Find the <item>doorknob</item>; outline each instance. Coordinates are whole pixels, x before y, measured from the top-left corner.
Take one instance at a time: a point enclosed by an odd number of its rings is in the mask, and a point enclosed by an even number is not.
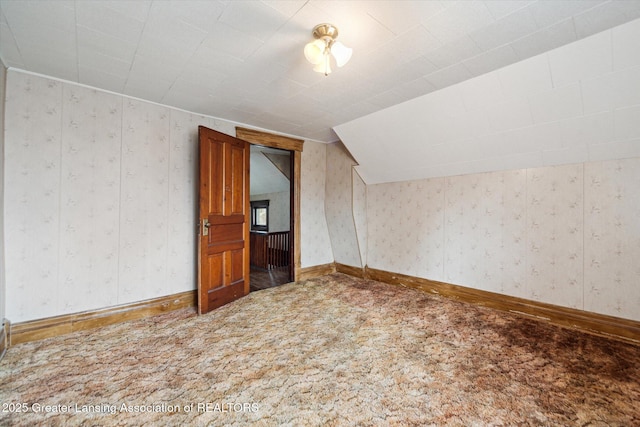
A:
[[[202,221],[202,234],[203,236],[207,236],[208,235],[209,227],[212,225],[208,222],[208,218],[204,218]]]

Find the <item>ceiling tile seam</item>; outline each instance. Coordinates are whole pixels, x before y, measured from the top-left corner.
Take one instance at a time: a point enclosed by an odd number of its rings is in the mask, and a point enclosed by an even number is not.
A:
[[[401,35],[395,32],[381,21],[371,14],[372,13],[367,12],[366,14],[377,23],[388,31],[395,36],[394,39]],[[408,32],[411,29],[407,29]]]
[[[291,19],[296,15],[308,4],[310,0],[306,0],[295,12],[291,14],[291,16],[287,19],[286,23],[288,23],[290,19]],[[277,12],[280,12],[275,8],[269,3],[262,2],[265,4],[265,5],[274,10]],[[220,17],[222,14],[221,12]]]
[[[513,46],[513,44],[521,40],[531,36],[542,31],[547,30],[561,22],[571,19],[575,31],[575,23],[572,16],[563,20],[558,21],[553,24],[540,28],[533,32],[527,34],[491,49],[484,51],[481,53],[472,57],[466,59],[462,62],[476,58],[488,52],[503,48],[507,46]],[[519,59],[518,63],[519,62],[541,55],[546,55],[550,51],[566,45],[567,44],[575,41],[576,40],[571,40],[563,44],[552,49],[546,51],[537,55],[522,58],[514,48],[514,50]],[[475,42],[475,41],[470,35],[470,39]]]
[[[204,31],[200,28],[192,25],[188,22],[178,18],[179,21],[205,34],[200,41],[197,47],[193,51],[190,57],[184,62],[178,75],[174,79],[169,86],[165,92],[160,98],[161,101],[164,101],[165,99],[170,93],[172,89],[177,82],[184,73],[187,67],[187,64],[194,58],[196,53],[202,46],[210,33]],[[135,61],[135,57],[137,54],[137,50],[135,55],[134,53],[134,63]],[[142,32],[144,34],[144,27]],[[126,88],[126,82],[125,85]]]
[[[479,54],[467,59],[468,60],[475,58],[487,52],[489,52],[506,47],[506,46],[511,45],[511,46],[516,42],[531,36],[541,31],[545,30],[556,24],[554,24],[543,28],[539,28],[518,38],[497,46],[493,48],[486,50],[482,49],[478,44],[474,37],[473,38],[473,34],[478,32],[481,30],[477,30],[472,33],[468,34],[469,38],[477,45],[482,52]],[[523,60],[528,58],[521,58],[516,50],[516,55],[518,56],[519,60]]]
[[[584,117],[585,115],[585,110],[584,93],[582,85],[583,79],[581,79],[577,81],[578,85],[578,89],[580,94],[580,102],[581,116]]]
[[[285,27],[302,9],[303,5],[292,15],[286,19],[285,18],[284,22],[273,31],[270,37],[265,40],[261,40],[263,41],[263,46]],[[284,16],[282,13],[273,8],[267,4],[268,7],[270,7],[277,12]],[[306,4],[305,5],[309,2],[308,1],[304,3]],[[258,48],[256,51],[259,50]]]
[[[122,11],[112,7],[111,6],[108,2],[104,2],[101,6],[111,11],[116,14],[120,15],[124,15]],[[148,19],[149,15],[148,15],[151,8],[154,0],[151,0],[147,9],[147,18],[146,16],[144,23]],[[128,18],[142,23],[143,21],[140,20],[133,16],[129,14],[130,15],[127,15]],[[87,0],[75,0],[76,5],[79,2],[85,1]]]
[[[459,1],[441,1],[442,8],[435,13],[424,20],[421,20],[420,22],[428,31],[428,23],[443,14],[448,10],[456,5]],[[434,36],[436,39],[442,43],[442,40]],[[434,34],[430,33],[432,36]]]
[[[597,9],[605,5],[610,5],[617,1],[619,2],[622,1],[628,1],[626,0],[607,0],[602,2],[594,4],[593,6],[580,12],[576,14],[572,14],[571,17],[572,19],[591,12],[595,9]]]
[[[536,30],[511,41],[487,50],[481,48],[471,34],[467,34],[468,37],[481,52],[479,54],[472,56],[451,64],[445,67],[438,68],[432,72],[424,75],[421,77],[426,77],[445,69],[457,65],[463,65],[472,75],[477,76],[485,74],[495,70],[491,70],[481,74],[477,75],[467,68],[464,63],[474,59],[478,58],[487,53],[495,51],[512,45],[518,41],[526,38],[541,31],[546,30],[557,24],[559,21],[558,22]],[[522,58],[514,48],[514,51],[518,58],[518,62],[523,61],[529,58]],[[573,17],[566,19],[572,19],[573,24]],[[575,23],[574,25],[574,32],[575,30]],[[545,52],[541,54],[547,53]]]
[[[535,3],[535,1],[531,2],[527,2],[529,3],[523,1],[521,6],[508,13],[505,15],[499,17],[492,13],[491,9],[487,8],[489,13],[494,19],[496,22],[513,14],[520,11],[525,8],[532,7]],[[535,22],[535,16],[534,18],[533,16],[534,20]]]
[[[78,25],[77,6],[76,8],[77,0],[74,3],[74,32],[75,38],[74,36],[75,48],[75,61],[77,80],[79,83],[81,78],[80,73],[80,66],[79,62],[80,62],[79,48]]]
[[[578,39],[578,29],[576,25],[575,18],[575,16],[571,16],[571,20],[573,31],[576,36],[576,39]]]
[[[21,62],[26,66],[24,58],[21,51],[20,47],[14,34],[14,31],[9,23],[9,21],[3,11],[0,8],[0,13],[4,16],[6,24],[9,29],[12,38],[14,42],[20,56]],[[4,59],[3,62],[5,62]]]
[[[140,34],[137,42],[135,51],[133,55],[133,59],[129,68],[128,74],[123,86],[123,91],[122,95],[124,95],[124,91],[127,87],[131,76],[131,71],[132,71],[135,60],[138,55],[138,49],[139,51],[141,41],[148,23],[152,4],[151,4],[147,11],[143,26],[140,32]]]
[[[101,35],[119,40],[119,41],[131,44],[133,43],[129,40],[122,38],[118,37],[117,35],[111,34],[106,33],[100,30],[83,24],[77,23],[76,24],[76,34],[78,28],[84,29]]]
[[[554,82],[553,75],[551,67],[551,62],[548,53],[550,52],[548,51],[545,52],[540,55],[544,55],[546,66],[547,64],[548,76],[549,76],[552,90],[554,90],[558,88],[555,84]]]

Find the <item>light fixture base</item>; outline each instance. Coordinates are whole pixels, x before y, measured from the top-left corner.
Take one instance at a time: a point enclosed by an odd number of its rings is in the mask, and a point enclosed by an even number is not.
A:
[[[329,39],[334,40],[338,35],[338,29],[333,24],[324,23],[315,26],[312,31],[312,35],[317,39]]]

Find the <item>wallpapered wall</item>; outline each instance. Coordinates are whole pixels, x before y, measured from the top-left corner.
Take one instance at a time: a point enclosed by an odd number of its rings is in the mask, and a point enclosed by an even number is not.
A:
[[[5,155],[5,231],[7,319],[17,322],[98,308],[156,297],[194,289],[196,284],[195,250],[197,145],[197,125],[203,125],[231,135],[235,134],[235,124],[9,69],[7,76]],[[315,188],[325,179],[325,145],[306,141],[302,158],[303,179],[301,204],[307,212],[301,225],[303,266],[331,262],[332,258],[323,210],[324,194],[318,195]]]
[[[367,197],[367,187],[363,180],[355,169],[352,170],[353,194],[353,215],[361,261],[363,266],[367,266],[367,247],[368,243],[367,234]]]
[[[341,143],[335,143],[327,146],[327,171],[325,205],[330,238],[335,262],[358,267],[364,266],[361,261],[353,214],[353,181],[352,170],[355,162]]]
[[[271,193],[252,195],[250,198],[251,201],[260,200],[269,200],[269,216],[268,220],[269,224],[269,232],[290,231],[290,191],[285,192]]]
[[[640,213],[640,158],[458,176],[367,186],[368,265],[374,268],[407,274],[564,306],[636,320],[640,319]]]
[[[305,142],[304,149],[302,153],[301,176],[301,194],[300,209],[302,234],[306,236],[303,240],[301,255],[301,268],[326,264],[334,261],[325,212],[325,188],[327,160],[326,145],[317,143],[311,144]]]
[[[0,325],[4,322],[6,310],[5,274],[4,228],[4,131],[5,127],[4,118],[4,105],[6,82],[6,70],[4,65],[0,59]]]

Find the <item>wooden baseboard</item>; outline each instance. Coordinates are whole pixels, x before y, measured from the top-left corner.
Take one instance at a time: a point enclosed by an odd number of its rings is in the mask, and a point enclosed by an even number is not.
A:
[[[197,291],[188,291],[180,293],[133,303],[95,310],[18,323],[11,326],[9,345],[11,345],[53,337],[77,331],[91,329],[131,320],[157,315],[166,312],[183,308],[197,306]]]
[[[9,346],[10,323],[7,319],[4,319],[3,323],[0,327],[0,360],[2,360]]]
[[[306,280],[325,275],[335,273],[336,271],[336,266],[334,262],[326,264],[308,267],[302,268],[299,271],[296,277],[296,281]]]
[[[635,344],[640,344],[640,322],[586,311],[549,304],[482,290],[395,273],[365,267],[365,277],[374,280],[391,284],[413,288],[468,303],[475,304],[503,311],[510,312],[553,324]]]
[[[365,278],[365,269],[360,267],[355,267],[338,263],[335,263],[336,271],[337,272],[342,273],[361,278]]]

